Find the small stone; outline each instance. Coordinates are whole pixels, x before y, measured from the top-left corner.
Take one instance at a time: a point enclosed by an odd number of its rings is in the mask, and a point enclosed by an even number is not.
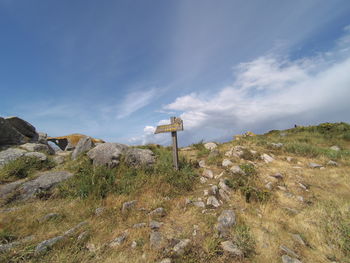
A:
[[[142,228],[147,226],[147,224],[145,223],[136,223],[138,224],[134,224],[133,227],[134,228]]]
[[[200,177],[200,182],[203,184],[207,182],[207,179],[204,177]]]
[[[119,246],[123,243],[124,243],[127,238],[128,235],[126,231],[124,233],[114,239],[109,245],[110,247],[114,247]]]
[[[329,161],[328,161],[327,165],[330,166],[338,166],[338,163],[332,160],[331,160]]]
[[[124,213],[131,209],[136,205],[137,201],[138,200],[134,200],[130,201],[123,203],[122,208],[122,212]]]
[[[65,162],[65,158],[62,156],[55,156],[54,155],[53,160],[57,165],[59,165]]]
[[[152,229],[159,229],[163,224],[164,223],[160,222],[152,220],[151,222],[150,220],[149,227]]]
[[[164,239],[162,234],[158,231],[152,231],[150,235],[150,245],[152,249],[156,249],[156,250],[160,249],[163,245],[164,243]]]
[[[273,183],[271,182],[267,182],[269,183],[265,184],[265,188],[269,189],[267,190],[272,190],[273,188]]]
[[[283,245],[280,245],[280,249],[284,252],[288,254],[289,256],[293,257],[298,258],[298,255],[293,251],[287,247]]]
[[[171,263],[172,262],[170,258],[164,258],[166,259],[162,259],[159,263]]]
[[[225,180],[220,179],[219,186],[219,188],[223,190],[228,193],[232,192],[231,191],[231,188],[227,185]]]
[[[302,238],[299,234],[293,234],[291,235],[293,239],[293,240],[300,244],[300,245],[305,246],[306,246],[306,244]]]
[[[274,157],[273,159],[270,155],[266,154],[262,154],[261,157],[261,158],[265,163],[269,163],[274,161]]]
[[[216,208],[220,206],[220,204],[216,197],[214,196],[209,196],[207,200],[207,204],[208,206],[212,206]]]
[[[205,206],[204,202],[200,201],[196,201],[192,202],[194,206],[201,208],[205,208]]]
[[[217,148],[217,144],[212,142],[207,142],[209,143],[205,143],[204,146],[207,150],[213,150]]]
[[[236,224],[236,219],[235,214],[233,210],[224,210],[220,215],[218,218],[218,222],[217,229],[221,237],[222,236],[226,236],[232,226]]]
[[[162,217],[166,215],[165,209],[161,207],[155,209],[148,214],[151,216],[160,216]]]
[[[199,167],[203,168],[207,167],[206,166],[205,160],[200,160],[198,163]]]
[[[310,169],[311,168],[315,168],[313,169],[318,168],[322,168],[323,166],[319,164],[311,162],[309,164]]]
[[[209,190],[205,190],[203,191],[204,193],[203,194],[204,196],[208,196],[209,194]]]
[[[291,258],[291,257],[287,255],[283,255],[282,258],[282,262],[285,263],[302,263],[302,262],[295,258]]]
[[[218,187],[215,185],[211,186],[211,187],[209,191],[209,194],[212,195],[217,195],[218,193]]]
[[[131,245],[131,249],[132,247],[133,249],[137,247],[137,242],[136,241],[132,241]]]
[[[294,159],[291,157],[286,157],[286,159],[288,162],[292,162]]]
[[[304,202],[304,198],[301,196],[296,196],[296,199],[301,202]]]
[[[238,257],[242,257],[243,256],[243,252],[238,248],[238,246],[231,241],[223,241],[222,243],[221,241],[221,246],[224,251],[228,252],[233,255]]]
[[[222,189],[219,190],[219,195],[223,200],[228,201],[230,200],[230,198],[226,191],[225,191]]]
[[[336,151],[340,151],[341,150],[339,146],[335,145],[331,147],[330,148],[330,149]]]
[[[282,148],[283,147],[283,143],[271,143],[270,145],[274,147],[275,148]]]
[[[282,191],[287,191],[287,188],[283,186],[277,186],[278,189]]]
[[[228,167],[233,165],[233,164],[230,160],[226,159],[225,158],[222,162],[222,166],[224,167]]]
[[[39,152],[27,152],[29,153],[25,153],[24,156],[29,157],[33,157],[39,159],[41,161],[45,161],[47,160],[47,156],[43,153]]]
[[[104,207],[100,207],[95,209],[95,214],[96,216],[100,216],[104,213],[105,209]]]
[[[282,180],[284,178],[282,174],[281,173],[277,173],[271,176],[274,177],[274,178]]]
[[[211,170],[207,169],[205,169],[202,174],[202,176],[207,178],[212,179],[214,176],[213,172]]]
[[[230,168],[230,171],[234,174],[238,174],[245,175],[245,172],[238,166],[234,166]]]
[[[285,207],[284,208],[285,210],[292,214],[294,214],[294,215],[299,213],[299,211],[293,208]]]
[[[88,243],[86,246],[86,247],[88,250],[88,251],[93,253],[97,251],[97,250],[96,246],[92,243]]]
[[[191,240],[189,239],[182,239],[184,240],[180,240],[180,242],[179,242],[174,246],[173,250],[176,254],[180,255],[184,253],[185,248],[190,244]]]
[[[300,188],[301,188],[306,191],[308,191],[308,186],[307,186],[304,184],[299,182],[298,184]]]

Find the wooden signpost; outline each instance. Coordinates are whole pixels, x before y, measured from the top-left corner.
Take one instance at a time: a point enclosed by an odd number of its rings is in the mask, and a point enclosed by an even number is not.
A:
[[[175,169],[175,170],[179,170],[178,153],[177,133],[177,131],[183,131],[183,122],[180,118],[172,117],[169,119],[171,120],[171,124],[157,126],[156,131],[155,129],[155,134],[169,132],[171,132],[172,137],[173,151],[173,165]]]

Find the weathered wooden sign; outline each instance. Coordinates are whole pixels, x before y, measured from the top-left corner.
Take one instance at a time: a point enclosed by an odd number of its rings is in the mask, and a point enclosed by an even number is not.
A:
[[[170,119],[171,123],[167,125],[163,125],[157,126],[156,131],[155,129],[155,134],[169,132],[171,132],[172,137],[173,151],[173,165],[176,171],[177,170],[179,169],[178,154],[177,132],[178,131],[183,131],[183,122],[180,118],[172,117]]]

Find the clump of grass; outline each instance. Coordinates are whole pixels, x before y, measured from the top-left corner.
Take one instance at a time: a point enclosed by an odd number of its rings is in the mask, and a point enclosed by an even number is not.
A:
[[[341,211],[339,207],[333,202],[328,202],[324,207],[324,213],[322,218],[322,222],[325,239],[330,246],[336,246],[343,254],[345,259],[350,259],[350,211]]]
[[[0,232],[0,244],[6,244],[14,241],[18,238],[7,229],[1,229]]]
[[[24,156],[10,162],[5,165],[4,166],[0,171],[0,181],[4,181],[6,182],[15,180],[25,178],[32,174],[33,172],[37,171],[50,169],[54,167],[55,166],[54,162],[50,159],[43,161],[35,157]]]
[[[233,241],[243,253],[244,257],[249,257],[255,254],[255,247],[256,243],[255,240],[250,231],[250,229],[247,225],[243,224],[234,227],[233,240]]]
[[[240,191],[245,197],[247,203],[253,200],[260,202],[264,202],[268,200],[270,196],[270,192],[269,192],[264,189],[260,189],[257,185],[257,172],[255,168],[252,164],[243,164],[239,166],[245,173],[245,175],[235,174],[226,179],[226,184],[230,187],[236,191]]]
[[[240,157],[245,160],[248,160],[253,161],[258,159],[259,157],[259,155],[258,154],[254,154],[248,149],[245,148],[241,151],[243,151],[243,153]]]
[[[210,150],[209,150],[204,147],[204,143],[202,139],[200,142],[190,145],[197,150],[197,158],[201,158],[207,156],[210,152]]]

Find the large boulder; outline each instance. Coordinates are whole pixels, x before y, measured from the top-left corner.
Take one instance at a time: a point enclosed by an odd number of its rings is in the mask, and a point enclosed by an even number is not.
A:
[[[55,152],[48,144],[34,143],[26,143],[20,146],[20,148],[21,148],[31,152],[44,152],[48,154],[54,154]]]
[[[7,121],[3,118],[0,117],[0,145],[14,145],[19,144],[25,142],[25,136],[19,132]]]
[[[135,166],[149,166],[155,163],[155,158],[154,154],[151,150],[147,149],[143,149],[131,148],[127,150],[125,154],[125,160],[128,165]]]
[[[13,161],[19,158],[25,154],[26,152],[25,150],[14,148],[10,148],[6,150],[0,152],[0,168],[4,165],[11,161]]]
[[[95,146],[93,142],[91,137],[84,137],[80,139],[73,152],[71,157],[73,161],[74,160],[77,159],[78,156],[83,153],[88,151]]]
[[[29,138],[33,141],[37,141],[38,139],[38,134],[34,126],[22,119],[17,117],[9,117],[4,119],[20,133]]]
[[[125,153],[128,148],[128,146],[123,144],[115,143],[103,143],[88,151],[87,156],[93,161],[93,165],[97,166],[100,165],[106,165],[111,168],[114,167],[118,166],[121,157],[123,153]]]

